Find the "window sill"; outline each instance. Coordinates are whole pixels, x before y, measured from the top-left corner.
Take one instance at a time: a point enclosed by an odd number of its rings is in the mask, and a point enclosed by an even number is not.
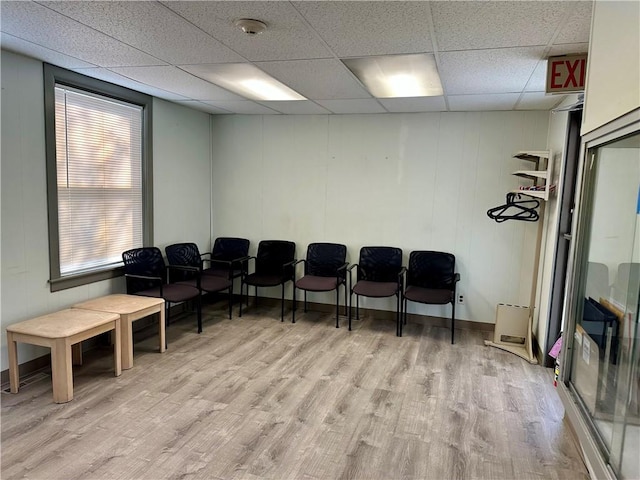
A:
[[[103,270],[71,275],[49,280],[50,287],[50,291],[54,292],[76,287],[114,278],[124,275],[124,267],[116,267]]]

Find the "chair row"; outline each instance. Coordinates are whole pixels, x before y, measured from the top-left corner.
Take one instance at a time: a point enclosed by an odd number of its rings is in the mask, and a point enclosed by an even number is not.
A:
[[[239,316],[242,316],[242,307],[245,297],[248,305],[249,286],[254,286],[256,302],[258,298],[258,288],[281,286],[281,321],[284,321],[285,286],[290,280],[293,284],[292,322],[294,323],[297,306],[296,289],[304,290],[304,311],[307,311],[307,292],[325,292],[336,291],[336,329],[339,325],[340,288],[344,289],[344,306],[348,313],[349,331],[352,326],[352,297],[356,295],[356,319],[359,319],[359,296],[379,298],[396,296],[396,335],[402,337],[402,327],[407,321],[407,301],[428,304],[452,304],[451,342],[454,343],[456,285],[461,277],[455,271],[455,256],[449,253],[432,251],[411,251],[408,267],[402,266],[402,249],[393,247],[366,246],[361,248],[358,263],[350,265],[346,262],[347,248],[344,244],[322,242],[308,244],[306,259],[295,259],[295,242],[279,240],[265,240],[260,242],[256,256],[248,256],[250,241],[244,238],[220,237],[215,240],[212,253],[200,254],[195,243],[181,243],[168,246],[165,250],[169,264],[165,265],[160,249],[153,247],[134,249],[123,253],[127,283],[127,293],[165,298],[167,311],[170,303],[194,300],[196,304],[199,334],[202,330],[200,297],[204,293],[227,291],[229,296],[229,319],[232,315],[233,280],[239,277],[241,281]],[[296,278],[296,265],[303,263],[303,276]],[[355,285],[352,278],[354,268],[356,272]],[[253,273],[248,273],[253,262]]]

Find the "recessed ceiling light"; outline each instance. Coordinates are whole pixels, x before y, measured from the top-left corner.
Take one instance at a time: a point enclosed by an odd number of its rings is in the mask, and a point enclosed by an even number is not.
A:
[[[291,101],[306,100],[306,98],[253,65],[249,64],[211,64],[207,65],[196,65],[184,66],[180,68],[205,80],[220,86],[228,90],[250,99],[264,101]]]
[[[368,57],[345,59],[341,60],[360,80],[370,92],[374,96],[378,98],[437,96],[443,95],[442,85],[437,69],[434,56],[430,54],[414,54],[412,55],[399,55]]]

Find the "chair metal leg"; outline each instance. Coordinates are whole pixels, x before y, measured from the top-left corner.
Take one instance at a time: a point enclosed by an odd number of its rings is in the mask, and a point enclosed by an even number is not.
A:
[[[452,303],[452,309],[451,328],[451,344],[454,344],[454,334],[455,314],[455,296],[454,299]]]
[[[171,302],[169,302],[165,300],[165,330],[169,327],[169,323],[170,303]],[[168,347],[168,342],[166,334],[165,335],[165,351]]]
[[[353,293],[350,289],[349,293],[349,297],[348,316],[348,330],[351,331],[352,329],[352,299]]]
[[[232,317],[232,307],[233,293],[233,289],[232,284],[229,288],[229,308],[228,306],[229,312],[229,319],[233,318]]]
[[[336,288],[336,328],[339,328],[339,285],[337,285]]]
[[[239,313],[239,317],[242,317],[242,310],[243,300],[244,288],[244,284],[241,280],[240,298]],[[248,285],[247,288],[248,290]]]
[[[295,323],[295,318],[296,306],[296,287],[295,282],[294,280],[293,287],[293,295],[292,302],[293,300],[292,313],[292,323]]]
[[[284,301],[285,289],[285,285],[283,281],[282,286],[281,307],[281,322],[284,322]]]
[[[356,294],[356,319],[359,320],[359,295]]]
[[[202,316],[201,301],[201,297],[199,294],[198,297],[196,301],[197,317],[198,329],[198,333],[202,333]]]
[[[348,288],[345,280],[344,284],[344,288],[345,292],[344,297],[345,295],[345,316],[348,315]]]
[[[305,289],[304,294],[304,311],[306,314],[307,310],[307,292]]]

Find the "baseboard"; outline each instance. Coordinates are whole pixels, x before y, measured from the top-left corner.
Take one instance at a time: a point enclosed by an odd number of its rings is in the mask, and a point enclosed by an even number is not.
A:
[[[26,376],[37,372],[41,370],[50,370],[51,364],[51,358],[50,353],[36,358],[19,365],[19,375],[21,379]],[[9,383],[9,370],[7,369],[0,372],[0,383],[4,385]]]
[[[446,318],[409,313],[407,316],[407,322],[446,328],[450,328],[451,317]],[[494,332],[494,323],[487,323],[456,319],[455,324],[456,329],[484,331],[490,332]],[[396,315],[395,311],[368,309],[360,307],[360,315],[374,315],[380,318],[387,320],[395,321]],[[326,313],[335,313],[335,304],[307,302],[307,310],[312,311]],[[266,305],[272,307],[279,307],[281,299],[266,297],[259,297],[259,305]],[[290,314],[293,304],[292,300],[285,299],[285,316]],[[303,311],[303,300],[297,300],[297,312]],[[340,315],[344,315],[345,309],[344,304],[340,304]],[[355,307],[352,307],[352,315],[355,319]],[[239,300],[239,295],[234,301],[234,306]],[[249,300],[254,301],[255,297],[250,296]]]

